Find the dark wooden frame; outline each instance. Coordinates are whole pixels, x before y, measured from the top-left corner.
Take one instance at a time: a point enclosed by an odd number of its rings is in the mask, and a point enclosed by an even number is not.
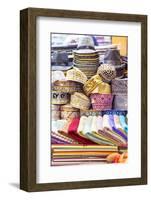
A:
[[[113,186],[118,186],[147,184],[147,16],[145,15],[124,14],[96,12],[79,11],[63,10],[47,9],[33,8],[28,8],[20,11],[20,17],[20,188],[26,191],[36,191],[57,190],[72,189],[91,188],[95,188]],[[110,180],[93,180],[87,181],[50,183],[38,184],[36,182],[36,18],[39,16],[52,17],[73,18],[101,20],[121,21],[134,22],[140,22],[141,24],[141,69],[141,178],[133,178]]]

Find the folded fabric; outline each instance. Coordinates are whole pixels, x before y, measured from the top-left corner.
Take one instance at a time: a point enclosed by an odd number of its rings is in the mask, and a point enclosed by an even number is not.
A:
[[[75,120],[74,118],[69,126],[68,131],[68,135],[74,139],[74,140],[78,141],[79,144],[84,144],[84,145],[88,144],[86,145],[91,144],[95,144],[94,142],[85,138],[81,137],[78,133],[79,123],[81,120],[80,118],[75,118]],[[80,126],[82,126],[81,124]]]
[[[51,136],[51,144],[70,144],[70,142],[65,141],[61,139],[57,138],[53,136]]]
[[[58,133],[60,132],[57,133],[51,132],[51,135],[56,138],[61,139],[64,141],[66,141],[72,144],[78,144],[78,142],[74,140],[70,137],[66,135],[62,134],[64,133]]]
[[[102,137],[97,133],[97,123],[96,121],[97,117],[95,116],[91,116],[87,117],[87,118],[85,122],[85,126],[84,124],[83,131],[81,132],[81,136],[82,136],[89,139],[90,140],[98,144],[103,145],[112,145],[112,144]]]
[[[97,119],[96,124],[97,122],[97,132],[99,130],[103,130],[103,120],[102,116],[98,116]]]
[[[119,115],[120,122],[122,126],[126,133],[128,133],[128,124],[127,126],[125,116],[121,115]]]
[[[77,133],[81,135],[82,130],[83,131],[87,118],[86,116],[82,116],[80,119],[80,120],[77,132],[79,132]]]
[[[103,117],[102,116],[98,116],[97,119],[97,124],[98,134],[100,138],[108,144],[113,145],[115,145],[114,141],[109,138],[108,138],[104,136],[105,132],[103,132]]]
[[[117,129],[123,130],[124,134],[125,133],[123,128],[121,124],[119,115],[114,114],[113,116],[114,120],[115,126]]]
[[[87,132],[86,135],[87,138],[93,141],[98,144],[103,146],[104,145],[111,145],[109,146],[115,145],[113,143],[109,141],[104,137],[103,138],[100,134],[96,133],[92,132],[94,133]]]
[[[106,163],[106,159],[108,155],[118,152],[118,148],[117,146],[113,146],[103,145],[105,146],[97,145],[83,145],[75,144],[77,145],[66,144],[64,145],[60,144],[52,144],[51,153],[52,157],[51,164],[56,166],[57,165],[68,165],[72,164],[95,163],[95,162],[100,163]]]
[[[124,142],[126,141],[124,140],[121,141],[121,138],[112,131],[109,129],[105,127],[104,129],[103,127],[103,131],[99,131],[100,134],[106,138],[112,143],[117,146],[121,146],[126,145],[128,144]]]
[[[65,135],[64,135],[58,131],[62,130],[62,129],[65,125],[67,122],[67,120],[58,120],[56,121],[52,121],[51,128],[51,137],[52,137],[61,141],[65,143],[67,142],[68,143],[75,144],[79,142],[73,140],[73,139],[68,137]]]
[[[74,140],[73,139],[66,136],[62,134],[58,133],[51,132],[51,137],[52,137],[59,140],[65,142],[63,143],[73,144],[77,144],[78,142]]]
[[[104,115],[103,118],[103,129],[107,136],[108,137],[109,137],[116,142],[115,143],[115,144],[122,145],[124,144],[125,146],[126,142],[124,138],[123,138],[114,131],[113,131],[109,121],[109,116],[108,115]]]
[[[88,117],[87,117],[84,124],[83,129],[81,132],[82,132],[82,135],[86,135],[87,132],[90,132],[91,127],[93,118],[94,117],[90,116]]]
[[[55,133],[57,133],[58,132],[57,121],[52,121],[51,124],[51,131]]]
[[[67,120],[55,120],[57,121],[52,121],[51,124],[51,131],[55,132],[56,134],[58,131],[58,130],[62,129],[65,124],[66,124]]]
[[[59,133],[63,133],[68,134],[68,130],[70,125],[72,121],[72,117],[71,119],[67,119],[65,124],[58,130]]]
[[[70,151],[72,150],[77,152],[78,151],[101,151],[105,149],[107,151],[111,151],[116,152],[118,149],[118,147],[114,146],[109,146],[93,145],[87,145],[76,144],[72,145],[52,145],[53,152],[54,151],[61,151],[65,152],[66,151]]]
[[[103,137],[99,134],[98,133],[98,128],[99,128],[97,124],[98,124],[98,117],[94,116],[92,118],[92,123],[90,129],[90,130],[91,131],[87,132],[86,137],[87,137],[93,141],[94,141],[98,144],[103,145],[113,145],[112,143],[105,138]]]
[[[90,131],[90,132],[94,133],[93,132],[97,133],[98,131],[97,122],[97,118],[99,117],[95,116],[92,116],[92,121]]]
[[[122,129],[118,128],[120,129],[116,128],[114,121],[114,119],[113,115],[109,115],[109,119],[110,123],[111,126],[113,131],[115,132],[120,136],[125,139],[126,142],[127,140],[127,135],[124,134],[126,133],[123,133]]]
[[[128,125],[128,114],[126,114],[126,122]]]

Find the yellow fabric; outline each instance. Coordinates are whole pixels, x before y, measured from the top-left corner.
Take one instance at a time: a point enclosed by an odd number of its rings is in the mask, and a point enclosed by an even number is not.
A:
[[[120,52],[120,55],[125,56],[127,56],[128,40],[128,37],[118,36],[113,36],[112,39],[112,44],[116,44],[119,48]]]

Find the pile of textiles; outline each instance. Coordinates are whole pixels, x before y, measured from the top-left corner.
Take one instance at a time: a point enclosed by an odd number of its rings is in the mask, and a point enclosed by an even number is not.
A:
[[[66,165],[91,163],[107,163],[107,156],[108,156],[112,153],[114,153],[118,151],[118,148],[115,146],[107,146],[91,145],[87,146],[81,145],[52,145],[52,164],[53,166]]]
[[[92,161],[94,160],[98,162],[104,162],[109,154],[113,153],[112,150],[122,153],[127,151],[127,143],[128,133],[127,118],[126,111],[123,112],[119,111],[105,111],[107,112],[98,113],[101,115],[93,116],[86,116],[84,115],[80,117],[66,120],[60,120],[52,121],[51,143],[52,145],[52,160],[51,164],[56,165],[54,158],[56,158],[54,153],[54,149],[60,149],[60,153],[57,154],[57,161],[61,161],[60,164],[64,164],[64,160],[60,160],[64,155],[64,148],[68,151],[70,159],[66,159],[65,164],[70,164],[74,162],[74,158],[75,154],[79,158],[76,163],[79,163],[81,158],[82,163],[89,162],[91,161],[90,157],[91,153],[89,153],[89,157],[86,153],[82,153],[87,149],[91,149],[93,157]],[[99,148],[99,152],[97,155],[97,159],[94,159],[94,154],[96,148]],[[80,148],[81,151],[75,152],[75,147]],[[105,152],[104,148],[110,149],[106,154]],[[82,156],[86,154],[87,159],[86,160]],[[98,156],[99,158],[103,155],[103,159],[98,160]]]
[[[115,155],[119,158],[119,154],[127,153],[128,139],[128,116],[127,111],[128,107],[127,103],[128,69],[127,57],[121,57],[120,52],[115,45],[107,49],[102,47],[103,56],[100,63],[99,50],[94,48],[93,42],[91,36],[82,36],[76,50],[73,51],[73,63],[69,66],[65,52],[58,52],[55,57],[57,60],[52,67],[51,86],[52,91],[51,94],[51,139],[52,149],[51,154],[52,158],[51,163],[53,165],[63,165],[90,162],[99,162],[104,163],[108,160],[112,160],[106,158],[114,152],[110,151],[106,154],[104,148],[113,149],[117,154]],[[103,158],[93,154],[97,150],[99,147],[99,155],[104,155]],[[87,154],[87,149],[91,150],[93,156]],[[76,148],[80,149],[77,154]],[[70,154],[66,155],[66,150]],[[64,160],[64,155],[68,157]],[[74,157],[78,157],[77,161]]]

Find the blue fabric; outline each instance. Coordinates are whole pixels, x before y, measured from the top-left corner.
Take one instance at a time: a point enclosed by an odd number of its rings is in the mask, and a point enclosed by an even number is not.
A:
[[[127,125],[125,120],[125,116],[121,115],[119,115],[120,122],[122,126],[126,133],[128,133],[128,125]]]

